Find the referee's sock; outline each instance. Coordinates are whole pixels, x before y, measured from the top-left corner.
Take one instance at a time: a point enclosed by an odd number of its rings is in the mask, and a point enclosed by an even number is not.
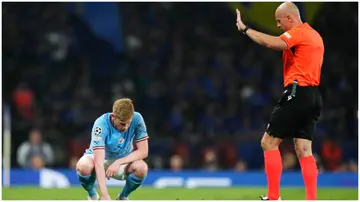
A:
[[[300,161],[301,169],[306,191],[306,200],[316,200],[317,183],[318,171],[315,158],[312,156],[306,156],[308,157],[303,157]]]
[[[268,199],[271,200],[277,200],[280,196],[280,181],[282,170],[282,159],[280,153],[281,152],[278,149],[274,150],[264,151],[264,156],[265,170],[267,178],[268,186]]]

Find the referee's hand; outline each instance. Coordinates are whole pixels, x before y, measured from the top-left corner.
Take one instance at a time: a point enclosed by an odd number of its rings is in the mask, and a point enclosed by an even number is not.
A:
[[[241,19],[241,15],[239,10],[237,8],[236,10],[237,16],[236,25],[239,31],[240,31],[244,30],[246,26],[244,24]]]

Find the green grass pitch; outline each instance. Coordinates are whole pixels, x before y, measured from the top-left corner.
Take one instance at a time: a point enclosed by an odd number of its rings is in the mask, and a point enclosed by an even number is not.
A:
[[[142,187],[132,193],[131,200],[258,200],[258,196],[262,194],[266,194],[267,188],[249,187],[245,188],[241,187],[237,188],[198,188],[194,189],[178,188],[173,188],[157,189],[149,187]],[[62,189],[44,189],[36,187],[11,187],[11,188],[2,188],[2,199],[5,200],[87,200],[85,191],[81,187],[77,187]],[[358,190],[355,188],[318,188],[318,199],[325,200],[358,200]],[[285,200],[301,200],[305,199],[305,190],[301,188],[281,188],[281,197]],[[113,187],[109,187],[109,192],[112,198],[115,199],[116,195],[121,191],[122,187],[117,188]]]

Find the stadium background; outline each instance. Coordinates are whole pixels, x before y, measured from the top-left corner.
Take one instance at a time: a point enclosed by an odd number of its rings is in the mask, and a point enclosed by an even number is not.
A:
[[[136,110],[144,116],[149,135],[150,153],[147,161],[156,179],[151,180],[151,173],[147,184],[154,186],[158,177],[179,175],[181,179],[176,186],[185,186],[189,176],[199,177],[219,176],[223,181],[210,184],[229,186],[267,186],[263,173],[263,159],[260,141],[273,105],[282,93],[282,72],[281,53],[257,45],[237,31],[235,24],[235,8],[240,8],[245,23],[258,30],[273,34],[280,34],[273,16],[278,3],[113,3],[2,3],[3,19],[3,111],[10,110],[3,117],[11,116],[11,131],[9,136],[3,135],[3,156],[6,160],[6,137],[11,137],[10,157],[11,161],[11,178],[5,184],[15,186],[41,186],[41,171],[58,172],[66,176],[73,186],[77,183],[73,175],[76,162],[90,143],[90,131],[94,120],[103,113],[110,111],[114,98],[129,97],[134,100]],[[324,177],[319,179],[319,184],[343,187],[357,187],[358,160],[358,105],[358,3],[317,3],[303,2],[298,4],[303,20],[310,23],[324,37],[325,53],[321,82],[324,106],[312,148]],[[281,146],[285,174],[295,175],[283,184],[291,186],[302,186],[299,164],[290,141],[286,141]],[[9,129],[3,121],[3,132]],[[192,170],[190,174],[182,170]]]

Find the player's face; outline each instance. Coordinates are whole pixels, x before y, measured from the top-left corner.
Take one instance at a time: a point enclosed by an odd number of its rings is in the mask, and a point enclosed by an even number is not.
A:
[[[118,130],[122,132],[126,132],[128,129],[131,123],[132,119],[131,117],[129,120],[125,121],[120,120],[120,119],[113,115],[112,118],[113,116],[113,121],[114,127]]]
[[[123,122],[124,121],[119,121],[119,130],[122,132],[126,132],[128,129],[131,123],[131,118],[130,120]]]

